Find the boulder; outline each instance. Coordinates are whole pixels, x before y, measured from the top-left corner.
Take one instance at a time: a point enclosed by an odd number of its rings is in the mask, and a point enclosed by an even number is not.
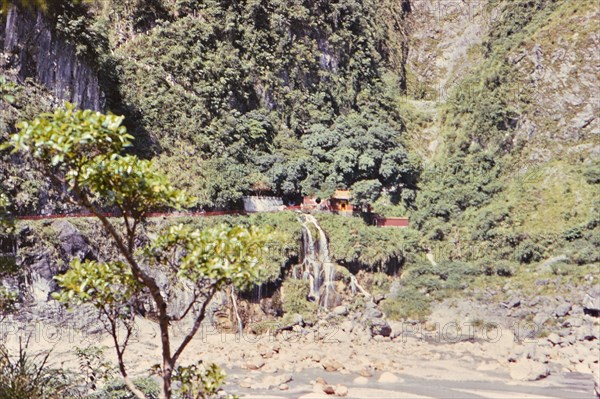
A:
[[[576,329],[576,339],[579,341],[591,340],[598,339],[599,334],[598,329],[593,326],[589,323],[587,323]]]
[[[375,319],[371,321],[371,332],[373,336],[378,336],[389,337],[391,334],[392,330],[390,326],[385,320],[379,319]]]
[[[383,313],[379,310],[376,304],[372,302],[368,302],[365,306],[365,310],[363,312],[363,319],[366,320],[383,317]]]
[[[569,303],[564,303],[560,305],[554,310],[554,312],[555,316],[559,317],[563,317],[567,315],[571,309],[572,307],[573,306]]]
[[[518,297],[512,297],[508,302],[502,303],[502,305],[509,309],[517,307],[521,305],[521,299]]]
[[[339,305],[341,306],[337,306],[331,311],[337,316],[345,316],[349,314],[348,310],[346,306],[343,306]]]
[[[527,359],[522,359],[510,365],[510,375],[512,379],[520,381],[534,381],[542,379],[548,376],[550,373],[548,366],[542,363],[533,360]]]
[[[58,267],[56,263],[52,258],[52,256],[50,252],[46,250],[42,251],[44,252],[36,253],[35,257],[31,263],[29,267],[33,275],[37,274],[41,278],[48,281],[51,286],[54,281],[53,279],[58,273]]]
[[[554,333],[550,333],[547,338],[548,342],[549,342],[553,345],[557,345],[561,343],[562,341],[561,337],[558,334]]]
[[[582,304],[584,309],[584,313],[597,317],[600,317],[600,286],[596,286],[588,292],[587,292],[583,300]]]
[[[60,220],[53,223],[52,227],[58,235],[58,240],[63,251],[67,258],[71,259],[75,257],[79,258],[80,260],[87,259],[95,259],[90,247],[86,240],[77,228],[69,222],[65,220]]]
[[[537,327],[541,327],[550,317],[550,315],[546,313],[542,312],[540,312],[535,315],[532,321]]]
[[[292,375],[290,374],[281,374],[279,375],[268,375],[264,377],[262,381],[262,385],[266,387],[275,387],[283,385],[293,380]]]
[[[334,359],[326,359],[321,361],[321,364],[324,369],[329,372],[334,372],[344,368],[343,364],[338,361]]]
[[[564,327],[580,327],[583,323],[583,319],[579,317],[569,317],[569,318],[565,320],[565,322],[561,325]]]

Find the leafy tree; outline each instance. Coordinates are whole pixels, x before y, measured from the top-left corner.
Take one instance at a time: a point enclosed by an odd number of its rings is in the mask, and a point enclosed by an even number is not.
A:
[[[192,205],[195,201],[185,193],[172,187],[165,177],[156,171],[152,162],[120,153],[131,144],[131,137],[122,125],[123,117],[78,109],[68,103],[65,108],[19,124],[19,132],[11,136],[10,145],[23,154],[48,176],[67,189],[68,200],[86,208],[98,218],[119,252],[119,258],[103,262],[73,259],[69,270],[57,279],[63,290],[54,297],[62,302],[74,306],[86,303],[96,307],[105,326],[113,338],[120,372],[128,388],[139,398],[146,398],[128,377],[124,355],[131,336],[136,315],[136,304],[150,301],[159,325],[163,361],[154,369],[163,380],[163,397],[169,399],[174,395],[172,382],[180,378],[183,397],[206,397],[215,393],[223,377],[219,369],[210,365],[178,366],[179,358],[198,330],[206,314],[208,303],[217,291],[229,285],[245,289],[257,278],[261,251],[266,242],[266,235],[252,227],[221,226],[199,230],[181,225],[173,226],[145,245],[139,228],[150,210],[166,207],[181,208]],[[172,346],[170,324],[190,317],[192,326],[179,346]],[[174,282],[190,291],[193,297],[182,310],[174,305]],[[122,216],[120,224],[107,218],[102,211],[106,207],[118,210]],[[116,333],[121,325],[125,330],[124,337]]]
[[[355,183],[352,187],[352,204],[359,206],[363,206],[374,203],[380,195],[382,187],[381,183],[377,180],[366,180]]]
[[[306,193],[328,185],[334,188],[344,187],[349,188],[355,183],[362,182],[355,187],[365,194],[364,190],[369,187],[375,191],[369,195],[371,201],[377,199],[383,187],[393,191],[414,190],[416,178],[419,173],[419,164],[405,149],[399,140],[401,127],[385,121],[382,116],[353,113],[338,117],[333,125],[315,124],[310,127],[308,134],[303,137],[303,144],[313,158],[307,166],[307,176],[302,187]]]

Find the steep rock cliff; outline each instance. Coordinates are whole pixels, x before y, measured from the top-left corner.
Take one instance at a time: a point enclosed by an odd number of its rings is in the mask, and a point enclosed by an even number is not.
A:
[[[93,67],[77,54],[74,46],[62,38],[53,29],[48,17],[39,12],[25,11],[14,7],[9,10],[3,27],[0,28],[0,37],[5,55],[5,64],[3,68],[15,70],[19,81],[24,82],[28,77],[45,86],[57,98],[78,104],[82,107],[97,110],[103,109],[105,104],[105,96],[100,86],[98,77]]]

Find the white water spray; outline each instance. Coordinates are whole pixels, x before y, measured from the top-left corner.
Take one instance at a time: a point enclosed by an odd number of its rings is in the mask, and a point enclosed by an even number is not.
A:
[[[304,269],[303,278],[309,281],[310,285],[310,296],[314,301],[319,303],[326,307],[330,307],[330,292],[335,293],[334,278],[335,280],[335,267],[330,258],[328,241],[325,233],[313,215],[306,214],[302,223],[303,227],[304,261],[303,265]],[[316,228],[319,237],[316,242],[308,225],[312,225]],[[323,287],[323,293],[320,291]]]

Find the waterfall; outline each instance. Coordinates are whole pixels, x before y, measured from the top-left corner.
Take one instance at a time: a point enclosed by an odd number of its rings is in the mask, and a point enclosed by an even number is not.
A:
[[[313,216],[308,214],[304,216],[302,233],[304,252],[303,266],[304,270],[303,275],[303,279],[308,280],[310,289],[309,298],[325,307],[331,307],[332,303],[332,299],[335,303],[335,297],[330,297],[331,293],[335,294],[335,288],[334,284],[335,274],[335,266],[331,260],[329,252],[329,246],[326,234]],[[318,240],[315,241],[309,225],[313,225],[316,229],[318,233]]]

